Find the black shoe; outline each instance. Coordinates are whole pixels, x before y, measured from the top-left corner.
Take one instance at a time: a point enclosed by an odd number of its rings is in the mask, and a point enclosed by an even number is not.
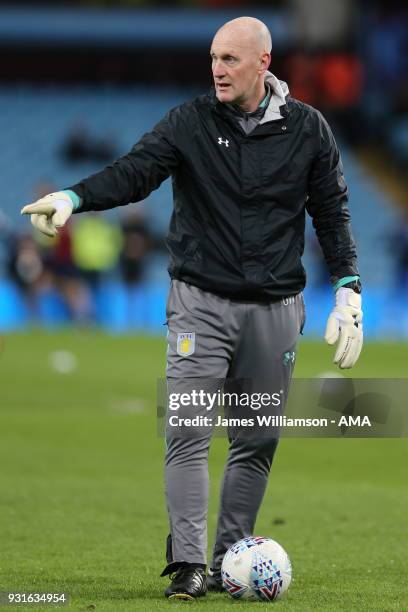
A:
[[[222,583],[221,572],[210,568],[208,571],[207,580],[207,587],[208,591],[218,592],[222,592],[225,590]]]
[[[186,564],[181,566],[172,577],[172,583],[165,591],[165,596],[170,599],[191,600],[205,595],[207,591],[207,583],[205,570],[200,567],[193,566]]]

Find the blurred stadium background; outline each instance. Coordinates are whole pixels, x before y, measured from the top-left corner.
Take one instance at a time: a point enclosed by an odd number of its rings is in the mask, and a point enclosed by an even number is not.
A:
[[[258,2],[255,9],[242,2],[216,0],[167,3],[142,1],[99,1],[41,4],[15,2],[11,5],[0,5],[0,126],[1,130],[0,171],[2,194],[0,205],[0,331],[21,330],[34,323],[47,327],[70,324],[95,324],[113,332],[141,331],[162,332],[164,302],[168,284],[164,238],[171,209],[171,189],[169,180],[145,201],[105,214],[77,216],[56,242],[32,233],[27,219],[19,216],[21,206],[50,191],[60,189],[97,170],[125,152],[172,107],[211,87],[209,44],[216,29],[229,18],[249,12],[265,21],[273,33],[272,71],[289,83],[291,94],[321,109],[333,126],[342,154],[348,183],[354,230],[358,245],[364,292],[366,338],[399,338],[408,336],[408,206],[405,166],[408,160],[407,63],[404,54],[404,3],[391,1],[301,0]],[[308,275],[306,298],[309,313],[304,335],[321,337],[332,295],[320,250],[309,224],[304,261]]]
[[[169,108],[211,87],[209,47],[214,32],[224,21],[246,13],[263,19],[272,30],[273,46],[271,71],[288,82],[293,95],[321,109],[332,124],[343,157],[363,283],[366,343],[353,377],[407,377],[408,333],[408,206],[406,168],[408,155],[407,64],[404,55],[404,3],[391,0],[271,0],[250,5],[243,0],[183,0],[176,4],[143,0],[33,3],[0,3],[0,334],[0,590],[69,591],[74,609],[123,610],[166,610],[161,573],[167,525],[162,492],[163,440],[156,435],[156,381],[163,376],[165,363],[164,304],[168,286],[164,240],[172,203],[169,181],[144,202],[106,213],[77,215],[56,241],[41,237],[19,213],[21,206],[52,190],[64,188],[126,152]],[[408,610],[405,525],[408,505],[406,482],[407,440],[288,440],[282,440],[256,530],[282,542],[292,559],[296,576],[284,606],[293,611]],[[296,368],[297,377],[313,377],[333,369],[321,335],[334,299],[320,251],[309,224],[304,262],[308,273],[306,339],[301,341]],[[226,453],[225,439],[214,439],[211,449],[210,541],[214,532],[218,489]],[[225,610],[230,602],[222,595],[211,595],[199,604],[211,610]]]

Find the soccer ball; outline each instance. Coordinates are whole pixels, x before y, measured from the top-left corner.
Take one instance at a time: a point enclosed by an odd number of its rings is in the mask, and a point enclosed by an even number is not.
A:
[[[256,601],[262,601],[271,602],[281,597],[288,588],[291,581],[292,571],[291,563],[287,554],[280,544],[269,538],[252,536],[240,540],[230,547],[225,555],[222,565],[221,573],[224,587],[233,598]]]

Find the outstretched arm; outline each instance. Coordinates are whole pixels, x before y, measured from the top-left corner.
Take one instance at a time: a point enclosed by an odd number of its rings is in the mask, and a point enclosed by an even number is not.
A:
[[[104,210],[144,199],[166,179],[173,173],[180,162],[180,156],[175,141],[175,124],[174,115],[177,109],[167,114],[165,118],[156,125],[152,131],[144,135],[128,154],[122,157],[101,171],[60,192],[50,194],[32,204],[25,206],[22,210],[22,214],[30,214],[33,225],[49,236],[56,235],[59,227],[65,224],[72,213],[94,210]]]

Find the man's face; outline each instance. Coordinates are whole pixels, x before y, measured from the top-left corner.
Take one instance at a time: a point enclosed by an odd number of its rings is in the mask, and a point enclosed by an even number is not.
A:
[[[221,31],[215,36],[211,49],[212,69],[217,98],[220,102],[236,104],[244,108],[249,105],[258,94],[260,79],[263,87],[263,73],[267,66],[268,54],[258,53],[249,39],[239,40],[239,36]]]

